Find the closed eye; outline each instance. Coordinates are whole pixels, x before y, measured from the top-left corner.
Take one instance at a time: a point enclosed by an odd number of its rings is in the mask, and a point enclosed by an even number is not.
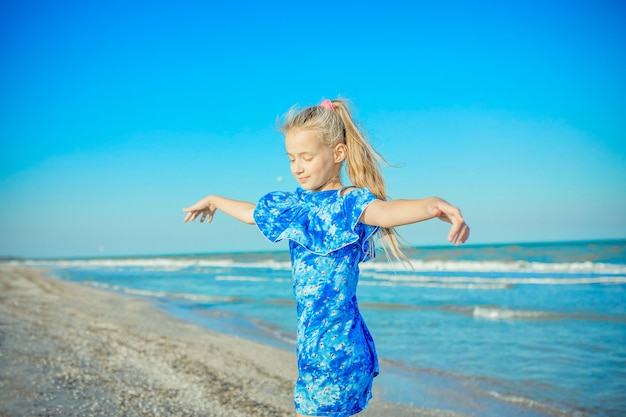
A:
[[[299,156],[297,157],[306,162],[310,162],[311,161],[315,158],[315,154],[313,153],[303,153],[298,155]],[[286,156],[288,156],[290,163],[294,163],[296,161],[296,157],[293,156],[289,154]]]

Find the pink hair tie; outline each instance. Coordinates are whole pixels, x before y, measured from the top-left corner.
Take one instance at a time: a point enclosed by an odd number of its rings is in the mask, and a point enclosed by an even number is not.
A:
[[[331,100],[326,99],[321,102],[320,107],[332,110],[335,110],[336,106],[333,104]]]

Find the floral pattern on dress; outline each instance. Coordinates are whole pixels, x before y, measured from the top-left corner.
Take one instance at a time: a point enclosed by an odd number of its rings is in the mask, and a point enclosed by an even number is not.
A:
[[[364,410],[370,398],[373,379],[378,373],[378,360],[373,340],[360,314],[356,297],[360,263],[374,257],[372,238],[379,228],[359,222],[361,214],[376,197],[366,188],[357,188],[312,192],[298,188],[295,192],[272,192],[263,197],[256,206],[254,214],[256,224],[264,235],[273,242],[289,238],[292,267],[293,284],[298,318],[297,329],[297,350],[299,376],[294,389],[296,412],[305,415],[346,417]]]

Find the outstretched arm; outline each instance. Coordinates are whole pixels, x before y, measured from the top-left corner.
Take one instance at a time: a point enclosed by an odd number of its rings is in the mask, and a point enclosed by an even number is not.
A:
[[[377,200],[371,203],[362,214],[361,221],[366,224],[383,227],[393,227],[415,223],[434,218],[451,223],[451,228],[448,237],[448,241],[457,245],[461,243],[465,243],[469,236],[469,227],[465,222],[458,208],[437,197],[429,197],[429,198],[414,200],[399,200],[387,201]]]
[[[220,210],[232,217],[247,224],[255,224],[253,213],[256,206],[252,203],[230,199],[214,195],[210,195],[200,200],[191,206],[182,210],[187,213],[183,222],[193,221],[200,215],[200,222],[207,220],[207,224],[211,222],[216,211]]]

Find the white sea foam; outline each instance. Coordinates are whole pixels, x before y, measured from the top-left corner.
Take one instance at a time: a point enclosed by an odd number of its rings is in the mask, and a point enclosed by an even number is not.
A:
[[[561,273],[568,274],[575,273],[612,274],[626,274],[626,265],[594,262],[572,262],[548,263],[521,261],[469,261],[437,260],[410,260],[415,272],[435,272],[439,271],[446,272],[516,272],[539,273]],[[378,261],[361,264],[361,271],[407,271],[407,267],[399,262],[382,262]]]
[[[509,285],[496,283],[492,284],[460,283],[440,281],[414,281],[416,282],[406,281],[398,282],[381,280],[375,281],[365,280],[361,280],[358,285],[367,286],[382,286],[397,287],[401,286],[410,287],[437,288],[457,289],[466,290],[501,290],[510,288]]]
[[[161,291],[157,291],[138,289],[92,281],[84,281],[85,284],[98,288],[120,292],[131,295],[143,297],[179,299],[196,302],[222,302],[226,303],[230,302],[245,301],[236,297],[231,297],[211,296],[199,294],[183,293],[177,293]]]
[[[274,282],[291,282],[291,279],[277,278],[262,277],[246,276],[231,276],[222,275],[215,277],[215,281],[231,281],[238,282],[236,281],[249,282],[265,282],[269,281]]]
[[[214,278],[217,281],[239,281],[258,282],[262,282],[269,281],[272,279],[264,277],[241,276],[218,276]]]
[[[592,276],[559,278],[549,277],[488,277],[466,276],[433,276],[404,274],[382,273],[365,273],[363,278],[373,278],[380,285],[384,283],[413,286],[442,286],[450,288],[457,286],[462,287],[474,285],[478,288],[483,285],[487,289],[493,288],[494,289],[509,288],[515,285],[573,285],[596,284],[626,284],[626,276]],[[374,283],[372,285],[378,285]]]
[[[509,309],[496,305],[486,305],[482,306],[467,307],[457,306],[446,306],[442,308],[445,310],[455,312],[479,319],[493,321],[533,320],[546,320],[569,319],[581,320],[604,321],[617,322],[624,323],[626,319],[624,315],[583,314],[537,310]]]
[[[582,417],[586,414],[576,411],[565,411],[538,401],[533,400],[529,398],[516,395],[504,394],[492,390],[486,392],[491,396],[498,399],[512,404],[525,406],[531,408],[545,411],[552,415],[560,417]]]
[[[287,271],[291,269],[290,262],[271,259],[248,262],[235,260],[231,258],[219,259],[213,259],[200,257],[140,257],[136,258],[106,258],[10,261],[11,264],[40,267],[93,269],[94,268],[140,268],[146,270],[173,271],[191,268],[256,268]],[[465,272],[534,273],[591,274],[614,275],[626,275],[626,265],[595,262],[571,262],[549,263],[521,261],[469,261],[447,260],[419,260],[411,260],[414,272]],[[389,262],[379,260],[359,265],[362,271],[388,272],[392,271],[407,272],[407,267],[401,263],[393,261]]]
[[[477,318],[492,320],[501,320],[524,319],[554,318],[556,315],[553,313],[541,311],[519,310],[512,310],[499,307],[487,306],[478,306],[473,308],[472,315]]]
[[[275,270],[289,270],[291,267],[289,262],[283,262],[270,259],[259,262],[237,262],[232,259],[177,258],[103,258],[81,259],[37,260],[30,260],[10,261],[9,264],[26,266],[41,267],[47,267],[63,269],[70,268],[90,269],[109,268],[140,268],[146,270],[169,271],[175,271],[190,268],[259,268]]]

